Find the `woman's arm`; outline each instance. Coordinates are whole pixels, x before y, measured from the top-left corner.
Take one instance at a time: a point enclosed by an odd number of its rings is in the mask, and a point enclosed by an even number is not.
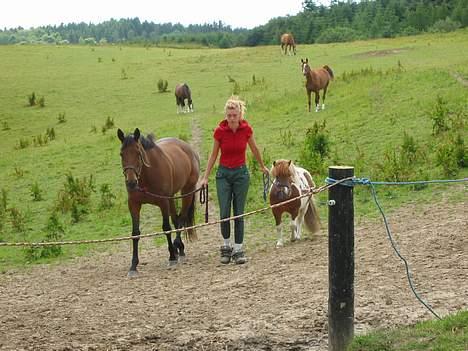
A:
[[[254,156],[258,162],[260,166],[260,170],[265,174],[269,174],[269,172],[268,168],[264,165],[261,155],[259,151],[255,140],[253,135],[249,138],[248,143],[248,144]]]
[[[207,164],[205,172],[200,182],[200,186],[204,186],[208,184],[208,179],[215,162],[216,162],[220,148],[220,144],[218,140],[214,139],[213,147],[212,152]]]

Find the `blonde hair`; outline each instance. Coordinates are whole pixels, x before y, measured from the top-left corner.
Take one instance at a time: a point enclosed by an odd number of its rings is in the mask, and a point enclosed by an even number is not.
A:
[[[244,114],[246,110],[245,102],[238,97],[239,96],[232,95],[226,102],[224,108],[224,112],[226,116],[227,111],[230,110],[235,109],[239,111],[241,121],[244,117]]]

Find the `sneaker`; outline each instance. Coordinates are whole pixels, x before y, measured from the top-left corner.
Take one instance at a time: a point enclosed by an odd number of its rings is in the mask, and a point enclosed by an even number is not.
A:
[[[232,259],[235,264],[242,264],[246,263],[247,260],[245,256],[243,251],[241,250],[239,251],[237,251],[232,254]]]
[[[221,246],[220,250],[221,254],[221,257],[220,262],[223,264],[227,264],[229,263],[231,259],[232,249],[230,246]]]

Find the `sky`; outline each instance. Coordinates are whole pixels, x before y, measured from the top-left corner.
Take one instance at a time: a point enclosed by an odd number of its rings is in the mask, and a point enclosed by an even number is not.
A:
[[[79,0],[14,0],[7,1],[8,5],[2,6],[0,13],[0,28],[15,28],[19,26],[27,29],[44,25],[54,25],[65,24],[74,22],[99,23],[110,19],[131,18],[137,17],[142,21],[146,20],[156,23],[180,23],[185,26],[189,24],[201,24],[221,21],[235,29],[240,27],[250,29],[256,26],[265,24],[272,18],[282,16],[295,15],[302,10],[302,0],[198,0]],[[327,0],[321,0],[323,4]]]

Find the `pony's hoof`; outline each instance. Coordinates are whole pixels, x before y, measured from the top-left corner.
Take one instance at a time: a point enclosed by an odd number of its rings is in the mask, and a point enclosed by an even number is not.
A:
[[[168,263],[167,267],[168,269],[175,268],[178,262],[177,258],[176,260],[169,260]]]
[[[276,248],[282,248],[284,245],[282,241],[278,241],[276,244]]]
[[[186,264],[186,256],[184,255],[179,255],[178,259],[178,263],[184,264],[185,262]]]
[[[138,277],[139,274],[137,270],[130,270],[127,275],[128,278],[134,278]]]

